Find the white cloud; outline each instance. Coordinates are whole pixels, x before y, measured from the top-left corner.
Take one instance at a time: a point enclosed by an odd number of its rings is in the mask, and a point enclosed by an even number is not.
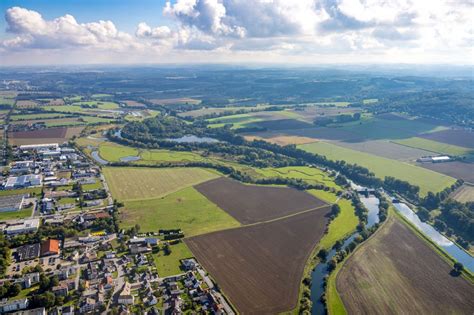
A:
[[[109,21],[102,21],[79,24],[72,15],[67,14],[50,21],[45,20],[38,12],[18,7],[12,7],[6,11],[5,16],[7,23],[7,31],[16,35],[13,39],[4,40],[2,43],[4,47],[13,49],[18,48],[56,49],[70,47],[87,47],[104,48],[123,49],[137,46],[138,44],[130,34],[118,31],[113,22]]]
[[[474,63],[474,3],[470,0],[290,0],[168,0],[162,11],[156,13],[171,18],[172,24],[164,25],[151,21],[139,23],[134,35],[119,31],[112,21],[101,21],[80,23],[71,15],[66,15],[47,21],[37,12],[18,7],[9,8],[5,14],[9,36],[0,41],[0,54],[12,54],[18,50],[42,52],[53,49],[68,54],[71,47],[92,52],[96,50],[106,51],[112,56],[126,54],[129,61],[132,56],[144,62],[162,61],[162,56],[167,56],[168,60],[181,60],[188,56],[191,62],[202,60],[216,61],[220,60],[286,62],[341,60],[348,62],[369,62],[375,60],[394,62],[427,61]],[[125,59],[117,57],[119,63]]]

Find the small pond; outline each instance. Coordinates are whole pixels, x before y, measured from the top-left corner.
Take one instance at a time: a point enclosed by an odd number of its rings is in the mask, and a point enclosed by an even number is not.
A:
[[[142,158],[139,156],[128,156],[124,157],[121,157],[120,160],[122,162],[131,162],[140,160]]]

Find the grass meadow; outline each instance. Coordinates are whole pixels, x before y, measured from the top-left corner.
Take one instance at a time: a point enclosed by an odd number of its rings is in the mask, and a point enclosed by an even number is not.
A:
[[[192,187],[189,187],[160,198],[132,201],[126,201],[125,206],[122,211],[122,218],[121,227],[126,228],[139,224],[142,232],[148,232],[157,231],[160,229],[170,229],[181,228],[187,237],[239,226],[240,224],[232,217],[214,204]]]
[[[428,191],[438,192],[455,182],[454,178],[419,167],[403,162],[385,158],[353,150],[345,148],[332,144],[324,142],[316,142],[318,143],[305,144],[297,147],[312,153],[323,155],[332,160],[344,160],[349,163],[363,166],[374,172],[376,176],[382,179],[387,176],[391,176],[403,180],[410,182],[411,184],[419,186],[421,195],[426,195]]]

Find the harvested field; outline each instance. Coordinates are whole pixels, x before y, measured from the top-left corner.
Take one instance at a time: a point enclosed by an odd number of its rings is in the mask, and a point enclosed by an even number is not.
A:
[[[29,100],[19,100],[16,102],[16,106],[19,108],[32,108],[37,106],[37,103],[35,101]]]
[[[296,306],[300,284],[304,268],[311,252],[323,235],[327,221],[326,216],[329,212],[330,206],[286,218],[266,223],[212,233],[187,239],[186,243],[198,260],[217,282],[222,290],[241,314],[275,314],[293,309]]]
[[[464,184],[452,193],[451,192],[450,197],[460,202],[474,202],[474,185],[472,185]]]
[[[417,165],[427,169],[453,177],[457,179],[462,179],[467,182],[474,183],[474,163],[469,163],[457,161],[442,163],[417,163]]]
[[[474,132],[470,132],[466,130],[454,130],[444,130],[436,132],[423,134],[419,136],[423,138],[440,142],[446,143],[463,147],[468,148],[474,149]]]
[[[290,188],[284,187],[280,187],[249,185],[245,185],[231,179],[222,177],[217,179],[200,184],[194,187],[202,194],[236,219],[243,224],[248,224],[265,221],[311,209],[323,206],[324,202],[305,192]]]
[[[336,285],[348,314],[474,314],[474,286],[462,277],[454,277],[449,274],[452,267],[429,246],[405,225],[392,216],[377,234],[356,251],[342,267],[337,276]]]
[[[67,141],[74,136],[78,136],[83,129],[83,127],[74,127],[68,128],[64,127],[62,128],[50,128],[32,131],[18,132],[13,132],[9,134],[9,141],[11,145],[26,145],[31,144],[54,143],[62,143]]]
[[[254,126],[267,129],[270,130],[276,130],[297,129],[310,128],[314,125],[299,120],[293,119],[278,119],[280,120],[275,120],[261,121],[253,123],[250,125]]]
[[[108,167],[103,170],[113,196],[121,201],[134,200],[141,200],[145,199],[158,198],[196,184],[218,177],[219,175],[203,169],[195,168],[160,168]]]
[[[10,136],[13,138],[23,139],[24,138],[63,138],[66,136],[67,128],[48,128],[50,129],[45,129],[32,131],[16,132],[12,132]]]
[[[334,144],[343,147],[366,153],[372,154],[383,157],[397,160],[408,161],[412,161],[424,156],[432,155],[433,153],[425,150],[414,148],[397,144],[389,141],[383,140],[368,140],[370,141],[358,142],[353,142],[335,141]]]

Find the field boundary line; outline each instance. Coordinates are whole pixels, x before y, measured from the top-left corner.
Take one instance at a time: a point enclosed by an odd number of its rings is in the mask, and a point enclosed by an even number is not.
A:
[[[255,226],[263,224],[271,223],[289,218],[302,214],[308,213],[314,211],[319,210],[323,208],[331,206],[331,204],[326,204],[321,206],[305,210],[295,213],[280,217],[264,221],[247,224],[241,224],[240,226],[227,228],[220,230],[210,232],[197,235],[188,237],[184,237],[183,239],[188,239],[201,236],[224,231],[239,229]]]

